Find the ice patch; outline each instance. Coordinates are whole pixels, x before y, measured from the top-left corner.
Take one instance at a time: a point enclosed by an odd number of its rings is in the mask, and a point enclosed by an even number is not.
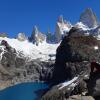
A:
[[[76,81],[78,78],[79,77],[74,77],[72,80],[65,82],[60,85],[62,86],[58,88],[61,89],[69,85],[72,87],[73,87],[77,84],[72,82]]]

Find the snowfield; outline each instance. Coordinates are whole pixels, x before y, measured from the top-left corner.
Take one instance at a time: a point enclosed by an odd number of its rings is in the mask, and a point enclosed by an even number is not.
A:
[[[60,44],[49,44],[45,42],[41,43],[37,46],[34,44],[33,44],[27,40],[25,41],[20,41],[16,39],[12,39],[8,38],[5,37],[5,38],[0,37],[0,41],[5,40],[7,41],[9,45],[13,48],[15,48],[15,50],[16,50],[18,55],[20,55],[21,52],[23,55],[23,57],[28,57],[30,60],[35,59],[40,59],[42,61],[46,61],[50,59],[53,60],[51,59],[55,59],[56,50],[59,45]]]

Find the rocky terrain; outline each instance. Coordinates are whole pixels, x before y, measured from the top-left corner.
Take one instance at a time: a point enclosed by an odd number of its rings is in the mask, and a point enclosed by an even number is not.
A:
[[[10,46],[7,42],[8,41],[2,40],[1,43],[1,47],[0,51],[2,55],[1,54],[0,69],[0,89],[5,88],[12,85],[25,82],[36,82],[45,81],[49,81],[49,80],[52,76],[52,70],[51,70],[54,65],[54,61],[42,61],[38,59],[31,60],[31,61],[24,57],[21,57],[21,53],[19,57],[19,54],[18,56],[16,50]],[[5,85],[3,84],[4,82],[5,84]]]
[[[27,37],[24,33],[19,33],[16,39],[11,39],[1,35],[0,40],[0,89],[4,89],[5,88],[19,83],[28,82],[46,82],[50,84],[50,88],[48,92],[42,97],[42,100],[81,100],[83,97],[83,100],[93,100],[93,97],[97,99],[94,100],[99,100],[100,92],[100,75],[98,74],[91,77],[90,72],[90,65],[93,59],[100,63],[100,28],[99,23],[97,20],[96,16],[91,9],[86,9],[84,13],[82,14],[80,18],[80,22],[79,22],[74,25],[72,25],[66,21],[64,21],[62,16],[59,17],[57,23],[56,22],[55,34],[51,35],[50,31],[48,37],[41,32],[40,32],[36,26],[34,28],[31,36]],[[89,78],[88,82],[84,81],[85,79],[85,78]],[[47,40],[49,37],[49,41]],[[89,94],[87,95],[84,94]]]
[[[63,83],[53,87],[44,97],[45,99],[43,100],[64,100],[65,97],[66,99],[68,94],[68,96],[72,94],[74,95],[80,92],[85,92],[87,88],[87,85],[90,86],[89,89],[93,89],[88,91],[90,92],[91,91],[92,93],[89,93],[93,96],[92,94],[96,85],[97,84],[95,84],[91,84],[91,81],[97,81],[98,93],[98,94],[96,89],[95,94],[97,95],[99,94],[100,87],[99,89],[99,79],[100,79],[99,75],[95,77],[98,77],[93,80],[92,78],[90,82],[89,82],[92,86],[91,86],[83,81],[86,75],[89,76],[90,70],[90,64],[93,59],[96,59],[97,62],[100,62],[100,40],[98,40],[94,37],[90,35],[88,36],[86,36],[79,31],[80,29],[73,27],[70,31],[68,36],[65,36],[57,50],[56,59],[54,68],[53,77],[53,83],[54,81],[56,85],[57,84],[68,80],[73,80],[73,79],[76,75],[77,79],[72,82],[75,84],[70,83],[69,85],[66,85],[68,83]],[[78,86],[78,91],[75,90],[73,94],[72,91],[73,91],[73,87],[75,87]],[[62,88],[59,87],[63,85],[65,85]],[[94,88],[93,87],[93,85],[94,85]],[[97,50],[96,48],[97,46]],[[75,81],[77,82],[74,82]],[[46,99],[47,98],[49,99]]]

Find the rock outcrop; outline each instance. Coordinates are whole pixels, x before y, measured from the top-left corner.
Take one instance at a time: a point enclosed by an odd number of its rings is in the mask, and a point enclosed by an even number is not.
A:
[[[66,21],[63,20],[63,16],[60,16],[58,19],[57,24],[56,22],[55,35],[56,42],[60,42],[61,41],[63,37],[66,33],[67,32],[70,30],[71,26],[71,24]]]
[[[67,100],[69,98],[69,100],[72,98],[70,98],[73,94],[74,95],[80,94],[87,91],[87,86],[84,80],[85,75],[89,76],[90,70],[90,64],[93,59],[96,59],[97,62],[100,62],[100,40],[96,40],[98,39],[90,35],[87,36],[82,33],[81,32],[79,28],[73,27],[70,31],[68,36],[65,36],[57,50],[56,59],[53,74],[53,82],[56,84],[60,84],[54,86],[44,95],[42,99],[45,100]],[[89,91],[91,95],[92,97],[94,92],[95,94],[96,92],[96,96],[100,95],[99,87],[100,87],[99,79],[100,77],[98,76],[99,78],[96,77],[89,82],[88,87],[90,89]],[[73,82],[69,86],[67,82],[69,80],[74,80],[72,79],[76,76],[78,76],[78,79]],[[59,86],[62,86],[62,83],[64,85],[61,89]],[[67,85],[65,85],[64,84],[67,84]],[[82,95],[81,97],[83,98]],[[100,99],[95,99],[98,100]],[[85,97],[87,98],[89,97]],[[76,98],[75,100],[77,100]],[[84,100],[85,98],[83,99]]]
[[[95,14],[92,10],[91,8],[88,8],[81,14],[80,19],[79,21],[86,25],[90,28],[92,28],[96,27],[100,25],[96,15]]]
[[[80,74],[81,72],[87,70],[85,71],[89,71],[88,67],[91,61],[91,59],[95,58],[99,62],[100,62],[100,58],[99,60],[100,54],[99,55],[100,49],[100,41],[95,38],[96,37],[90,36],[92,35],[87,36],[82,33],[81,32],[80,30],[76,28],[72,28],[70,31],[68,36],[65,36],[57,50],[55,66],[54,71],[54,80],[59,82],[60,80],[60,82],[68,79],[72,79],[76,74]],[[98,48],[96,51],[95,47],[99,47]],[[85,62],[86,60],[87,62],[87,63]]]
[[[17,39],[20,41],[25,41],[27,38],[24,33],[18,33]]]

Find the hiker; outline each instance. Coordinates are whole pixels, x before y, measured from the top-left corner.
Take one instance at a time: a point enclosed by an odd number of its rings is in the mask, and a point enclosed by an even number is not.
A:
[[[100,63],[96,62],[97,61],[92,61],[90,67],[91,67],[91,71],[90,74],[96,73],[100,73]]]

